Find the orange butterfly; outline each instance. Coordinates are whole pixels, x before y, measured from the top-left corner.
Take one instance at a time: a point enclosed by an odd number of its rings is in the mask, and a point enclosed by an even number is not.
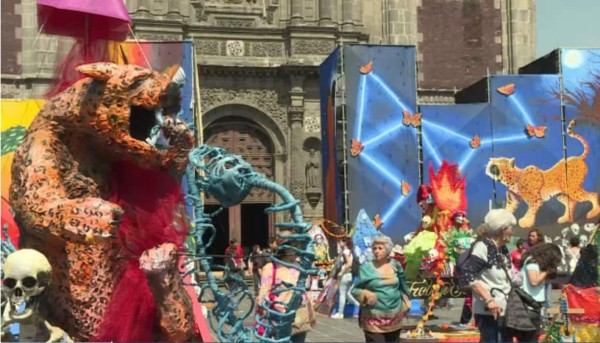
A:
[[[501,94],[506,95],[504,96],[509,96],[513,94],[515,90],[515,85],[514,83],[510,83],[510,84],[505,85],[498,88],[497,91]]]
[[[360,73],[364,75],[370,73],[373,69],[373,61],[371,61],[365,65],[361,66],[360,69]]]
[[[422,116],[421,113],[415,113],[415,114],[411,116],[410,112],[406,110],[403,110],[403,121],[402,119],[403,124],[407,126],[420,127],[421,125],[421,120]]]
[[[383,222],[382,223],[381,218],[379,214],[377,214],[373,217],[373,221],[372,222],[375,228],[378,229],[382,226]]]
[[[412,188],[409,183],[403,180],[402,182],[401,180],[401,192],[403,196],[407,196],[411,191]]]
[[[540,126],[536,127],[530,124],[526,126],[526,131],[528,136],[530,137],[534,137],[541,138],[545,137],[547,128],[546,126]]]
[[[364,148],[364,147],[361,142],[355,139],[352,139],[351,142],[351,155],[352,157],[356,157],[361,153]]]
[[[469,144],[471,148],[475,149],[481,146],[481,140],[478,134],[476,134],[472,140],[471,140]]]

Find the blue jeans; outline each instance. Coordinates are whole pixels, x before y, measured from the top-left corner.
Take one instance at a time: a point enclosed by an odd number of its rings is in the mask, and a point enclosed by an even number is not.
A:
[[[505,327],[499,323],[503,322],[504,317],[499,317],[499,320],[494,319],[494,317],[490,315],[475,314],[475,319],[476,325],[480,332],[480,342],[491,343],[513,342],[507,335]]]
[[[349,292],[351,287],[353,283],[353,278],[351,273],[345,273],[341,278],[339,282],[339,298],[338,313],[343,314],[346,303],[347,297],[353,305],[358,306],[360,305]]]

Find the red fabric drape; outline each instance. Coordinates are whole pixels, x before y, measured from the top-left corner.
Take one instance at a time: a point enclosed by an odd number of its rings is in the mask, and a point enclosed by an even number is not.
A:
[[[568,284],[564,289],[569,308],[577,308],[586,310],[584,314],[570,314],[569,317],[573,323],[582,324],[595,324],[600,323],[600,300],[598,288],[594,286],[583,288]]]
[[[119,205],[125,210],[119,230],[119,240],[121,244],[121,255],[132,256],[136,258],[120,260],[125,270],[117,283],[97,335],[92,341],[139,342],[151,342],[156,340],[159,331],[157,307],[144,274],[140,269],[138,257],[145,251],[168,241],[183,246],[187,233],[187,225],[184,218],[184,199],[179,182],[163,172],[144,169],[127,162],[120,162],[113,165],[111,194],[110,201]]]
[[[84,75],[76,71],[75,67],[84,64],[100,62],[109,62],[109,41],[97,39],[90,40],[78,39],[64,60],[57,65],[55,83],[44,96],[49,99],[60,93],[72,85],[77,81],[85,77]]]

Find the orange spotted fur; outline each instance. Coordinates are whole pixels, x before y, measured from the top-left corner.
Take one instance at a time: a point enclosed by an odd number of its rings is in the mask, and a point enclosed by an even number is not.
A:
[[[514,158],[491,158],[486,168],[487,175],[507,186],[507,209],[514,212],[522,199],[528,206],[528,210],[519,221],[519,225],[523,228],[531,228],[535,223],[536,215],[543,203],[552,197],[556,197],[565,207],[565,213],[556,221],[559,223],[572,222],[575,205],[579,202],[589,201],[592,207],[587,214],[587,218],[592,218],[600,214],[600,207],[598,201],[598,193],[585,191],[583,184],[588,172],[588,167],[585,160],[589,153],[589,145],[583,137],[572,130],[576,120],[572,120],[568,127],[567,134],[583,143],[584,151],[580,156],[571,156],[565,160],[561,160],[548,170],[542,170],[535,166],[528,166],[522,169],[515,166]]]
[[[118,245],[115,236],[122,210],[116,205],[106,200],[109,192],[108,178],[111,162],[125,159],[138,165],[169,171],[174,177],[180,177],[187,163],[187,155],[194,144],[193,136],[184,124],[177,123],[172,116],[180,110],[179,86],[171,81],[171,76],[135,66],[98,63],[77,67],[78,71],[88,76],[48,101],[31,125],[23,142],[14,154],[10,200],[21,228],[21,246],[39,250],[47,256],[53,267],[53,283],[47,295],[49,322],[64,329],[77,341],[86,341],[96,334],[116,281]],[[177,257],[170,253],[165,255],[172,269],[155,271],[148,278],[163,281],[149,284],[156,297],[163,299],[158,304],[162,331],[156,340],[180,342],[194,340],[194,326],[190,300],[182,286],[177,273]],[[130,106],[139,106],[149,109],[163,108],[168,118],[162,133],[171,140],[168,150],[158,150],[144,141],[130,137]],[[166,244],[151,250],[173,251],[173,246]],[[148,255],[157,253],[149,250],[142,258],[142,264]]]

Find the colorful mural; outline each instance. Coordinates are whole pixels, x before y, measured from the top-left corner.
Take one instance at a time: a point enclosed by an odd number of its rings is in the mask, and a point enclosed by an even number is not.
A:
[[[560,204],[554,201],[548,201],[553,194],[552,185],[541,185],[546,176],[554,174],[564,156],[563,143],[563,129],[560,117],[560,104],[553,100],[553,95],[545,90],[551,85],[556,84],[559,79],[557,75],[520,75],[518,76],[495,76],[490,78],[493,141],[494,147],[492,159],[487,163],[485,172],[495,183],[494,201],[497,206],[505,206],[514,211],[520,226],[525,228],[556,223],[560,209]],[[559,180],[564,176],[564,165],[557,176]],[[510,87],[510,92],[502,91]]]
[[[431,164],[437,170],[444,160],[457,164],[466,178],[466,188],[468,204],[468,216],[474,224],[483,221],[481,214],[485,214],[491,205],[490,200],[493,196],[493,182],[482,172],[478,173],[474,170],[482,169],[492,156],[491,110],[489,104],[461,104],[457,105],[426,105],[420,107],[423,118],[421,133],[424,167],[428,169]],[[429,173],[424,173],[425,184],[430,184]]]
[[[564,110],[565,125],[568,125],[571,119],[577,119],[572,131],[579,135],[587,144],[589,148],[585,160],[588,170],[583,181],[582,188],[588,192],[600,192],[600,82],[600,49],[560,49],[561,62],[561,73],[563,77],[562,90],[560,94],[565,105]],[[574,210],[574,220],[591,220],[595,212],[597,217],[598,211],[593,211],[591,202],[578,201]],[[584,146],[580,140],[575,137],[567,136],[565,141],[566,147],[566,157],[580,156],[584,151]],[[596,193],[596,205],[598,201],[598,194]]]
[[[347,188],[350,212],[354,214],[356,203],[372,214],[380,214],[383,222],[382,231],[392,230],[394,239],[414,230],[413,217],[421,216],[410,193],[405,201],[398,194],[420,183],[429,183],[428,173],[411,174],[413,170],[427,171],[430,165],[437,169],[444,160],[457,164],[467,179],[468,216],[473,226],[477,226],[490,208],[506,207],[513,210],[522,229],[537,227],[561,243],[572,235],[584,235],[597,222],[600,212],[598,193],[600,189],[599,154],[596,148],[600,145],[600,49],[560,49],[522,69],[522,75],[491,76],[473,85],[457,105],[413,105],[414,93],[414,58],[410,53],[393,55],[388,64],[376,60],[397,47],[345,46],[342,66],[346,91],[348,171]],[[416,140],[420,132],[420,146],[413,145]],[[333,145],[341,145],[338,137]]]
[[[0,139],[2,143],[1,154],[1,161],[2,177],[1,181],[2,187],[1,194],[3,199],[9,199],[8,193],[11,181],[11,169],[14,152],[24,137],[27,129],[44,104],[44,100],[1,100],[1,126]]]
[[[323,144],[324,149],[326,218],[335,221],[335,217],[328,217],[328,208],[334,206],[339,207],[337,220],[351,221],[363,209],[372,216],[379,215],[381,222],[380,231],[398,240],[402,237],[401,233],[413,230],[420,220],[419,210],[414,198],[413,190],[419,186],[419,167],[413,162],[418,160],[417,131],[420,124],[420,115],[416,113],[415,47],[358,45],[350,45],[339,49],[321,65],[322,116]],[[351,195],[348,200],[347,212],[343,220],[341,215],[340,176],[344,174],[341,165],[343,160],[347,160],[347,190]],[[346,122],[345,133],[341,125],[336,126],[344,117]],[[342,150],[340,144],[344,139],[348,149]],[[342,67],[336,69],[335,56]],[[332,158],[335,153],[345,155]],[[337,77],[333,70],[340,71]],[[336,195],[329,195],[337,190]]]
[[[409,230],[414,230],[420,221],[420,210],[415,199],[415,191],[419,185],[419,168],[415,161],[419,160],[417,145],[417,132],[422,123],[416,107],[416,53],[414,47],[357,45],[344,47],[344,72],[346,92],[347,133],[346,142],[350,142],[350,155],[348,159],[348,194],[360,194],[349,198],[350,216],[355,217],[362,208],[372,216],[379,215],[381,219],[380,231],[397,241]]]

